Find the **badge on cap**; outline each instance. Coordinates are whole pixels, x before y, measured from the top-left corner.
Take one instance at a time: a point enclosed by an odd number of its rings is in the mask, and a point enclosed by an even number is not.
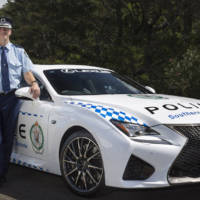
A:
[[[0,17],[0,27],[8,28],[11,29],[12,28],[12,24],[10,19],[5,17]]]
[[[5,23],[6,22],[5,18],[1,18],[0,21],[0,23]]]

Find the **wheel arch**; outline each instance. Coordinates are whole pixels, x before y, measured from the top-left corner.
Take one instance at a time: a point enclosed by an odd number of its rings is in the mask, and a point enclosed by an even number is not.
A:
[[[73,126],[71,127],[66,131],[62,137],[60,144],[59,151],[59,155],[60,157],[61,150],[64,143],[67,138],[71,136],[74,132],[81,131],[85,131],[92,135],[89,131],[81,126]]]

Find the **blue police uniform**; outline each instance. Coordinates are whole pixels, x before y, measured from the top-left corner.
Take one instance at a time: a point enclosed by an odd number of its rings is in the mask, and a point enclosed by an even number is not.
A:
[[[0,182],[6,175],[8,171],[9,162],[12,149],[13,139],[16,127],[19,110],[20,106],[20,102],[15,95],[14,91],[19,87],[25,72],[31,71],[33,65],[30,59],[26,53],[24,49],[9,42],[4,48],[0,47],[0,65],[1,63],[0,72]],[[6,23],[10,26],[11,24],[7,22],[7,18],[2,21],[2,18],[0,18],[0,27],[4,27]],[[6,84],[7,89],[5,89],[5,82],[7,82]]]
[[[33,65],[27,54],[23,48],[18,46],[11,43],[8,43],[5,47],[5,53],[7,58],[9,73],[10,87],[11,91],[13,89],[19,88],[22,78],[22,74],[26,72],[31,71]],[[0,81],[0,93],[4,92],[2,88],[2,81]],[[1,67],[0,70],[0,79],[2,79]],[[0,45],[0,55],[2,54],[2,50]],[[0,64],[1,62],[1,55],[0,57]]]

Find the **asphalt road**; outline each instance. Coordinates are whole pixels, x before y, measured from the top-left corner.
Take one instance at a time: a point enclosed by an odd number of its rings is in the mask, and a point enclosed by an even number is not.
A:
[[[87,198],[80,197],[72,193],[66,186],[61,177],[52,174],[44,173],[34,170],[28,168],[22,167],[15,165],[11,165],[10,170],[8,176],[8,181],[3,188],[0,188],[0,200],[63,200],[78,200],[85,199]],[[147,200],[151,199],[158,200],[176,200],[182,199],[192,200],[199,199],[200,193],[200,184],[193,185],[181,186],[159,189],[148,189],[122,190],[111,188],[101,193],[97,196],[91,199],[104,200]]]

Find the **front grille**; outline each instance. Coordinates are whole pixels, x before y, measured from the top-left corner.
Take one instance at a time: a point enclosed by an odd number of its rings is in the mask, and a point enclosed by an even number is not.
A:
[[[124,180],[144,180],[148,178],[153,174],[154,170],[154,169],[151,165],[137,157],[133,155],[132,154],[127,164],[123,177]]]
[[[183,148],[181,152],[175,161],[169,173],[170,178],[171,177],[188,177],[195,178],[200,177],[200,126],[198,125],[195,125],[191,126],[173,126],[173,130],[174,129],[183,135],[188,138],[188,140],[186,144]]]

